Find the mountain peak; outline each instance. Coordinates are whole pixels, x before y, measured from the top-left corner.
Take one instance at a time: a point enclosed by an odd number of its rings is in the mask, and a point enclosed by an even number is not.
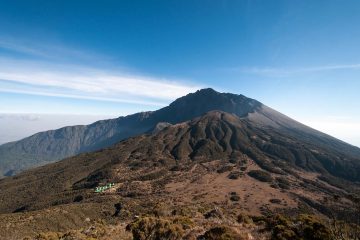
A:
[[[193,93],[191,93],[174,101],[174,103],[181,99],[189,99],[193,100],[193,98],[207,100],[207,101],[211,100],[211,103],[217,102],[223,104],[227,104],[231,102],[233,105],[236,104],[242,105],[243,104],[251,103],[255,106],[256,105],[261,105],[261,103],[253,99],[247,97],[241,94],[236,94],[223,92],[219,92],[215,90],[212,88],[202,88],[204,89],[200,89]],[[218,110],[222,111],[224,110],[220,108],[218,109],[211,109],[214,110]],[[197,104],[197,102],[193,102],[193,104]]]
[[[156,115],[161,116],[162,121],[165,120],[172,123],[184,121],[201,115],[207,112],[216,110],[230,113],[236,115],[240,117],[244,117],[251,113],[256,111],[262,104],[256,100],[248,98],[243,95],[240,95],[228,93],[222,93],[218,92],[211,88],[205,88],[189,94],[183,97],[177,99],[168,106],[158,111]],[[166,119],[167,117],[171,117],[171,119]]]
[[[220,92],[218,92],[212,88],[202,88],[204,89],[200,89],[195,92],[195,94],[220,94]]]
[[[119,118],[100,121],[83,127],[76,126],[63,128],[51,131],[42,132],[16,142],[0,146],[0,178],[7,173],[16,173],[31,167],[41,165],[80,153],[93,151],[108,147],[124,139],[146,133],[156,133],[169,126],[195,119],[209,112],[213,114],[213,118],[208,118],[211,114],[205,116],[204,124],[220,122],[222,123],[212,127],[224,127],[223,121],[233,124],[235,118],[266,128],[273,128],[300,142],[312,143],[325,149],[329,152],[335,151],[352,159],[358,159],[360,150],[307,127],[283,115],[255,100],[242,95],[218,92],[211,88],[205,88],[177,99],[168,106],[156,111],[139,113]],[[334,174],[349,179],[360,179],[360,175],[356,171],[352,174],[346,171],[336,171],[331,164],[327,164]],[[302,162],[302,160],[295,160],[290,161]],[[222,114],[216,113],[216,111],[222,112]]]

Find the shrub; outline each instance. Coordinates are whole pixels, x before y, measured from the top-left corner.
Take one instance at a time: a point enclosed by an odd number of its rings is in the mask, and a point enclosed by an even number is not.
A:
[[[230,160],[229,158],[229,163],[235,164],[238,163],[239,160],[236,158],[231,158]]]
[[[269,201],[272,203],[277,204],[281,204],[282,201],[279,199],[270,199]]]
[[[133,235],[133,240],[157,240],[162,239],[175,240],[181,240],[184,232],[182,227],[180,224],[176,224],[170,221],[157,218],[145,217],[137,220],[129,225],[127,229],[130,229]]]
[[[29,208],[29,206],[27,205],[20,207],[14,210],[13,213],[23,212],[28,210]]]
[[[230,198],[230,200],[236,202],[240,200],[240,197],[237,195],[232,195]]]
[[[301,234],[302,239],[321,240],[328,240],[333,239],[330,232],[328,228],[325,224],[321,222],[321,220],[314,216],[310,215],[300,215],[297,220],[299,224],[298,226],[298,230]]]
[[[182,216],[178,217],[173,220],[173,223],[177,224],[181,224],[183,228],[184,229],[188,229],[194,226],[194,223],[192,219],[188,217]]]
[[[204,214],[204,216],[206,219],[213,218],[217,218],[221,219],[223,218],[223,214],[221,210],[218,208],[216,208]]]
[[[242,223],[249,224],[253,222],[251,218],[247,215],[240,213],[237,217],[237,221],[238,223]]]
[[[235,180],[239,178],[244,174],[240,172],[231,172],[228,176],[229,179]]]
[[[82,195],[78,195],[74,198],[73,202],[80,202],[84,200],[82,199],[84,199]]]
[[[298,237],[297,239],[296,233],[287,226],[281,225],[276,225],[273,229],[272,236],[272,240],[278,240],[299,239]]]
[[[219,226],[217,227],[211,228],[210,230],[206,231],[202,238],[201,237],[198,239],[213,240],[241,240],[246,239],[238,233],[236,232],[232,229],[228,227],[224,226]]]
[[[271,240],[285,240],[289,239],[296,240],[328,240],[333,239],[329,230],[327,226],[314,216],[308,215],[300,215],[299,217],[292,219],[287,218],[281,215],[275,215],[277,216],[263,217],[260,218],[266,223],[266,229],[271,232]]]
[[[290,183],[286,178],[282,177],[278,177],[277,179],[276,177],[276,182],[277,182],[279,187],[283,189],[287,189],[286,190],[290,189],[291,184]]]
[[[113,215],[113,217],[115,217],[119,216],[120,212],[122,209],[123,208],[121,203],[116,203],[114,204],[115,212]]]
[[[178,165],[176,165],[172,167],[171,166],[170,171],[180,171],[181,169],[182,168]]]
[[[267,172],[260,170],[253,170],[248,173],[249,176],[254,178],[260,181],[265,182],[272,182],[273,179],[272,179],[271,175]]]
[[[223,166],[217,170],[217,173],[222,173],[230,171],[234,168],[233,167],[232,165],[225,165]]]
[[[48,232],[44,233],[40,233],[38,234],[33,238],[36,240],[56,240],[60,239],[61,235],[60,233],[52,232]]]

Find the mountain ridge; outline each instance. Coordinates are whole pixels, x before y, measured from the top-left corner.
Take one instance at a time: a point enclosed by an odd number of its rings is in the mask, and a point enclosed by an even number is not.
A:
[[[22,140],[5,144],[0,146],[0,175],[10,175],[29,168],[52,162],[81,153],[95,151],[112,145],[126,138],[145,133],[153,129],[160,122],[166,122],[174,124],[192,119],[212,110],[218,110],[226,112],[233,113],[242,118],[247,118],[255,124],[282,129],[289,134],[299,138],[307,138],[312,141],[316,138],[318,143],[326,146],[329,144],[343,152],[353,156],[360,154],[360,150],[327,135],[301,124],[253,99],[248,98],[242,95],[238,95],[229,93],[221,93],[209,88],[200,90],[177,99],[168,106],[156,111],[142,112],[122,117],[106,120],[101,120],[89,125],[70,126],[54,130],[47,131],[35,134]]]
[[[8,177],[0,180],[0,224],[0,235],[18,239],[45,231],[61,232],[76,229],[84,229],[89,224],[86,219],[101,219],[109,224],[120,223],[125,226],[142,216],[186,217],[187,221],[196,222],[198,226],[208,227],[205,220],[213,217],[217,224],[231,225],[238,214],[255,216],[281,213],[291,216],[308,212],[323,217],[329,217],[337,209],[344,209],[351,214],[354,210],[349,204],[353,195],[360,193],[360,186],[355,180],[359,178],[359,157],[348,162],[354,165],[348,166],[338,159],[339,155],[330,147],[325,149],[315,143],[309,143],[288,134],[280,128],[263,126],[231,113],[215,110],[181,123],[166,124],[155,131],[131,137],[121,141],[110,147],[93,152],[79,154],[54,163],[24,171],[14,176]],[[112,182],[112,187],[100,193],[94,191],[96,187],[107,186]],[[336,168],[342,163],[343,169]],[[11,222],[11,229],[6,228]]]

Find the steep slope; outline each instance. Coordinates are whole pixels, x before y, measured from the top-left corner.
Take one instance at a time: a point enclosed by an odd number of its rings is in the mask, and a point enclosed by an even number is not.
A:
[[[222,110],[236,113],[240,116],[245,116],[261,104],[254,100],[245,97],[241,95],[227,94],[220,94],[211,89],[204,89],[197,92],[178,99],[168,106],[157,111],[140,113],[114,119],[99,121],[86,126],[79,126],[67,127],[56,130],[42,132],[19,141],[5,144],[0,146],[0,175],[12,175],[22,170],[41,165],[83,152],[94,151],[111,145],[126,138],[147,132],[155,127],[157,123],[162,122],[177,123],[183,121],[189,120],[211,110]]]
[[[19,207],[18,202],[13,200],[14,194],[22,204],[33,205],[41,205],[40,199],[48,199],[50,190],[56,197],[59,193],[73,189],[88,189],[109,181],[128,181],[133,180],[151,172],[158,167],[173,168],[188,168],[195,163],[205,163],[219,160],[224,164],[240,164],[242,160],[247,159],[252,161],[260,168],[270,173],[281,175],[290,175],[297,171],[308,171],[320,174],[331,174],[332,168],[329,168],[325,159],[334,157],[331,152],[325,152],[317,146],[299,142],[274,130],[270,131],[265,131],[238,117],[227,113],[215,111],[190,121],[170,126],[153,135],[142,135],[122,142],[111,148],[92,153],[87,153],[49,165],[25,172],[14,177],[5,179],[0,182],[0,188],[2,192],[2,203],[15,204],[16,206],[8,207],[4,204],[0,208],[1,212]],[[123,170],[123,166],[135,169],[134,173],[129,172],[120,174],[117,172],[118,168]],[[359,164],[351,166],[358,175],[359,169]],[[137,168],[141,170],[139,175]],[[31,191],[25,190],[30,187]],[[358,164],[360,159],[356,159]]]
[[[332,204],[347,206],[349,196],[359,191],[357,184],[342,180],[347,186],[333,186],[324,181],[322,177],[331,176],[338,179],[332,174],[326,159],[336,158],[335,153],[329,152],[316,145],[305,143],[284,134],[277,129],[263,128],[247,119],[240,118],[234,114],[217,111],[213,111],[187,122],[167,126],[153,134],[146,134],[125,140],[110,148],[91,153],[84,153],[77,156],[21,173],[15,176],[0,180],[0,224],[19,216],[20,212],[26,212],[26,216],[36,216],[34,221],[30,221],[28,229],[38,226],[40,220],[53,208],[60,209],[60,215],[65,212],[66,217],[72,219],[74,215],[82,215],[91,214],[92,218],[106,218],[112,215],[103,209],[111,209],[114,203],[121,202],[129,213],[129,218],[136,215],[147,213],[160,203],[166,205],[170,212],[178,210],[182,207],[194,207],[201,208],[215,206],[225,209],[231,214],[238,212],[246,212],[251,215],[270,212],[298,212],[306,206],[306,208],[327,215]],[[109,183],[114,183],[114,187],[102,193],[94,193],[95,186],[103,186]],[[359,157],[350,166],[359,172]],[[74,220],[74,226],[82,226],[83,220]],[[24,225],[15,225],[14,230],[22,231]],[[333,195],[338,195],[341,199],[331,203]],[[51,221],[61,225],[53,216]]]
[[[275,128],[287,135],[296,138],[300,141],[321,146],[325,149],[330,148],[345,159],[349,158],[354,158],[360,155],[360,149],[352,146],[301,124],[281,114],[257,101],[244,96],[226,93],[220,93],[210,89],[204,89],[178,99],[165,108],[152,112],[139,113],[120,118],[100,121],[86,126],[79,126],[67,127],[56,130],[39,133],[19,141],[0,146],[0,175],[11,175],[25,169],[41,165],[71,156],[84,152],[94,151],[109,146],[129,137],[137,135],[154,130],[159,122],[164,122],[174,124],[192,119],[212,110],[218,110],[234,114],[264,128]]]
[[[41,165],[68,157],[82,152],[86,152],[95,150],[112,145],[120,140],[146,132],[151,126],[142,120],[147,117],[148,113],[138,113],[126,117],[122,117],[115,119],[105,120],[99,121],[89,125],[83,126],[71,126],[49,131],[41,132],[19,141],[8,143],[0,146],[0,176],[18,172],[22,170]]]

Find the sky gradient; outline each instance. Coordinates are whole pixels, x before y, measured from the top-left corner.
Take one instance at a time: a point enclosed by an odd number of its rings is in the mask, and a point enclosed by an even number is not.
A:
[[[168,104],[176,98],[204,87],[211,87],[217,90],[241,94],[254,98],[297,120],[356,145],[360,147],[360,27],[360,2],[356,0],[338,1],[283,0],[265,1],[250,0],[236,1],[109,1],[36,1],[0,0],[0,103],[0,113],[72,114],[119,116],[141,111],[155,110]]]

